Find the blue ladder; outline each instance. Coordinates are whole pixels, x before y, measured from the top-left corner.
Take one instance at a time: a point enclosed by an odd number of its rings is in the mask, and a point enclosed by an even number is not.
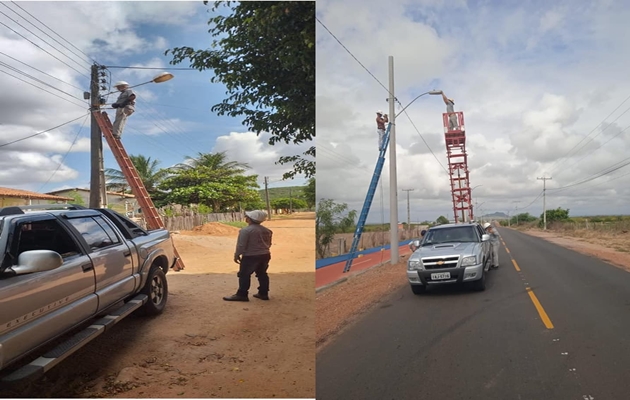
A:
[[[375,194],[382,171],[385,160],[385,156],[389,141],[389,136],[391,125],[391,123],[389,123],[383,138],[382,148],[380,150],[379,156],[371,182],[367,194],[354,234],[352,246],[349,253],[349,257],[344,268],[343,273],[345,273],[349,271],[356,254],[362,232]]]

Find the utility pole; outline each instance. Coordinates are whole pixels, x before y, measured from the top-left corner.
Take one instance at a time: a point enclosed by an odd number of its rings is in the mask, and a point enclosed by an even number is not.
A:
[[[550,180],[553,178],[549,177],[539,177],[536,179],[544,181],[543,182],[543,224],[544,228],[542,229],[546,230],[547,229],[546,220],[546,180]]]
[[[514,211],[515,211],[514,215],[516,216],[516,220],[517,224],[516,224],[518,227],[518,215],[517,210],[518,210],[517,206],[520,201],[514,201],[511,203],[516,203]]]
[[[271,207],[269,198],[268,185],[268,177],[264,177],[265,190],[266,202],[268,215],[268,219],[271,220]]]
[[[394,95],[394,63],[393,56],[389,56],[389,113],[391,126],[390,128],[389,149],[390,161],[389,159],[390,181],[390,246],[391,264],[394,265],[399,262],[399,241],[398,226],[397,173],[396,146],[395,103],[396,99]]]
[[[103,148],[100,128],[99,127],[93,114],[91,114],[91,163],[90,186],[90,195],[89,208],[98,208],[102,206],[102,186],[101,182],[102,176],[101,172],[103,163]],[[91,75],[90,94],[91,106],[90,111],[100,110],[98,65],[94,64],[91,68]]]
[[[407,228],[408,230],[411,229],[410,226],[410,197],[409,193],[410,191],[414,191],[416,189],[402,189],[402,190],[407,192]]]

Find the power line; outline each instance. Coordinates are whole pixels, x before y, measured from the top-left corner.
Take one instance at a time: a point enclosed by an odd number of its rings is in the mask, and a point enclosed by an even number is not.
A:
[[[34,42],[2,22],[0,24],[6,27],[18,35],[31,43],[40,49],[70,68],[89,79],[89,77],[80,71],[41,47]],[[19,25],[51,47],[62,54],[63,53],[36,35],[26,28],[25,28],[20,24],[16,22]],[[11,19],[10,17],[1,11],[0,10],[0,14],[5,15],[7,18]],[[76,61],[67,56],[66,57],[70,59],[76,63]]]
[[[59,170],[60,169],[69,153],[75,145],[88,118],[89,114],[88,114],[84,120],[79,130],[70,146],[64,155],[59,163],[59,164],[55,170],[45,183],[38,189],[38,192],[42,192],[40,191],[46,186]]]
[[[624,103],[630,99],[629,95],[621,104],[606,117],[592,130],[579,142],[562,157],[555,162],[552,166],[554,168],[549,172],[551,173],[557,168],[556,165],[560,160],[565,159],[566,159],[569,154],[570,153],[593,133],[598,127],[604,123],[606,119],[607,119],[617,111]],[[616,121],[620,116],[615,120]],[[624,113],[622,115],[626,113],[624,111]],[[580,149],[583,148],[582,146]],[[626,112],[628,111],[627,109]]]
[[[21,18],[24,18],[24,20],[30,24],[50,38],[63,47],[70,52],[78,57],[84,62],[90,63],[89,62],[82,58],[83,57],[79,55],[60,42],[54,38],[49,34],[45,32],[37,26],[25,18],[17,12],[9,7],[9,6],[3,3],[0,3],[1,4],[5,6],[6,8],[10,10]],[[67,58],[71,59],[70,57],[66,56]],[[40,38],[40,40],[41,40],[43,41],[44,40]],[[49,44],[52,48],[53,46]],[[13,22],[17,23],[16,21]],[[28,31],[31,33],[33,32]],[[58,51],[60,50],[55,49]],[[29,14],[29,15],[33,16],[30,14]],[[40,21],[39,21],[40,23],[42,22]]]
[[[419,130],[416,126],[407,112],[408,111],[404,111],[405,114],[425,144],[435,159],[446,173],[449,174],[449,172],[440,161],[434,153],[433,151],[422,135]]]
[[[515,212],[517,210],[524,210],[528,208],[532,205],[543,195],[544,191],[541,191],[539,195],[530,203],[527,206],[523,207],[515,208]]]
[[[106,68],[111,68],[132,69],[138,69],[157,70],[163,70],[166,68],[162,67],[144,67],[124,66],[106,66]],[[196,70],[198,69],[192,68],[167,68],[170,70]]]
[[[596,173],[590,177],[580,181],[558,188],[552,189],[548,189],[557,192],[586,183],[604,176],[616,171],[629,165],[630,165],[630,157],[627,158],[616,163]]]
[[[36,68],[29,64],[23,62],[11,56],[6,54],[7,53],[0,52],[0,54],[5,56],[11,59],[29,67],[39,72],[59,81],[79,90],[84,90],[84,89],[67,82]]]
[[[51,88],[78,100],[82,100],[82,99],[74,95],[64,91],[33,76],[20,70],[20,69],[14,67],[1,61],[0,62],[0,66],[2,66],[29,78],[33,80]]]
[[[387,92],[391,94],[389,90],[375,75],[370,72],[368,68],[363,65],[346,46],[334,35],[320,19],[316,17],[316,19],[337,42],[356,60],[361,66],[364,69],[381,85]]]
[[[35,17],[22,7],[14,1],[11,1],[12,3],[24,11],[33,18],[47,28],[52,32],[54,33],[63,40],[65,41],[80,52],[93,61],[98,64],[99,63],[83,51],[67,40],[60,35],[41,21],[37,18]]]
[[[0,144],[0,147],[4,147],[24,140],[43,134],[71,123],[82,118],[87,115],[84,114],[79,117],[54,127],[23,138],[2,144]]]
[[[58,95],[40,87],[20,78],[13,75],[5,71],[1,70],[0,71],[0,72],[4,73],[21,81],[37,88],[43,91],[61,99],[68,102],[79,106],[83,108],[86,106],[82,104],[78,104],[72,101]]]

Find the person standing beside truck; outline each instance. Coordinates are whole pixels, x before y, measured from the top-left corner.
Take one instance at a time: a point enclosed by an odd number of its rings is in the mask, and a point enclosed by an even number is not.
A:
[[[268,217],[266,212],[259,210],[245,212],[245,220],[248,226],[239,231],[236,248],[234,256],[234,262],[239,264],[239,271],[237,275],[239,279],[239,287],[235,295],[223,297],[224,301],[249,301],[248,294],[251,284],[251,275],[255,272],[259,282],[258,293],[252,295],[256,298],[263,300],[269,300],[268,294],[269,290],[269,277],[267,273],[271,257],[270,250],[273,232],[260,224]]]
[[[490,237],[491,251],[491,268],[495,269],[499,267],[499,256],[500,238],[498,233],[492,224],[488,223],[484,223],[484,228]]]

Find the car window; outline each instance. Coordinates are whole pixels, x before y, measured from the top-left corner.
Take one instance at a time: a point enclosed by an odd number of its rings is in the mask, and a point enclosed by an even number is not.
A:
[[[463,226],[461,227],[457,227],[437,229],[427,232],[423,245],[431,245],[443,243],[464,242],[475,242],[479,241],[473,226]]]
[[[101,227],[105,231],[112,242],[112,244],[118,244],[120,243],[120,239],[114,230],[102,217],[98,216],[99,217],[94,217],[94,218]]]
[[[91,250],[95,250],[111,246],[121,242],[120,240],[114,232],[110,229],[113,237],[111,237],[102,226],[98,223],[94,217],[84,217],[80,218],[72,218],[67,221],[74,226],[84,238]]]
[[[18,256],[23,252],[31,250],[51,250],[57,252],[64,258],[71,257],[82,253],[81,249],[69,233],[58,221],[54,220],[20,221],[17,225],[14,237],[16,241],[11,245],[16,261]]]

